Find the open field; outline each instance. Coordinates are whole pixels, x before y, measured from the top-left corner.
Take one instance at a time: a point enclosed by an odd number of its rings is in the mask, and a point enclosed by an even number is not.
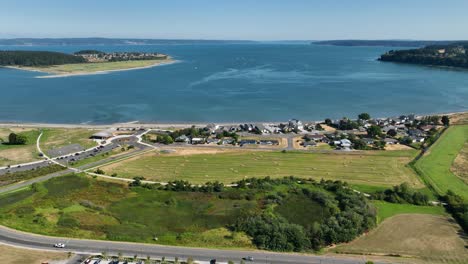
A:
[[[460,113],[456,113],[449,115],[450,119],[450,123],[452,124],[463,125],[468,125],[468,112],[462,112]]]
[[[130,184],[73,174],[52,179],[0,196],[0,224],[15,229],[44,235],[137,242],[154,243],[169,245],[225,248],[260,249],[309,252],[313,249],[331,244],[350,240],[375,225],[374,210],[365,198],[339,183],[308,181],[300,181],[296,178],[284,178],[279,180],[257,179],[239,187],[227,188],[215,184],[196,187],[181,183],[171,186]],[[311,237],[305,230],[312,227],[317,228],[330,235],[330,241],[325,239],[310,241]],[[334,226],[333,219],[342,219],[350,214],[354,217],[339,227]],[[340,232],[344,232],[348,235],[342,238]],[[344,203],[348,205],[343,208],[338,206]]]
[[[447,215],[443,207],[439,206],[420,206],[408,204],[402,204],[390,203],[382,201],[374,201],[373,203],[377,210],[377,222],[379,223],[383,221],[388,218],[392,217],[399,214],[422,214],[443,215]]]
[[[1,264],[39,264],[47,262],[52,263],[51,261],[59,261],[66,260],[68,257],[67,253],[63,252],[42,251],[36,250],[19,248],[0,244]]]
[[[36,185],[33,189],[26,189],[11,193],[0,197],[1,224],[17,229],[42,234],[73,237],[115,240],[136,241],[154,243],[153,237],[158,237],[158,243],[164,244],[212,247],[252,248],[249,238],[242,234],[229,231],[224,227],[233,222],[241,212],[257,210],[257,201],[222,199],[212,194],[200,192],[177,192],[150,190],[141,188],[130,189],[127,184],[116,183],[94,179],[82,176],[71,175],[52,179]]]
[[[4,142],[8,142],[8,135],[11,133],[21,134],[27,136],[27,143],[24,145],[14,145],[0,144],[0,166],[4,166],[9,165],[34,161],[40,159],[37,152],[36,147],[36,140],[40,133],[37,129],[27,128],[0,128],[0,138]]]
[[[81,128],[72,129],[60,128],[55,128],[51,129],[44,129],[40,144],[41,144],[41,148],[44,152],[49,154],[49,150],[60,148],[69,145],[74,144],[78,144],[85,149],[93,147],[97,145],[95,141],[89,139],[92,134],[96,133],[96,130],[85,129]]]
[[[417,188],[424,187],[412,170],[405,165],[415,156],[416,151],[373,152],[362,152],[354,154],[343,154],[333,153],[327,154],[287,152],[288,153],[256,151],[213,154],[183,155],[185,156],[157,154],[153,153],[131,159],[121,162],[102,167],[108,176],[115,172],[120,177],[132,178],[136,176],[144,176],[147,180],[160,181],[186,180],[194,183],[203,183],[217,180],[225,183],[229,183],[249,177],[276,177],[293,176],[306,178],[342,180],[351,183],[375,186],[391,186],[406,182]]]
[[[386,220],[368,234],[364,235],[352,242],[337,247],[334,251],[346,253],[363,254],[390,255],[397,255],[421,259],[426,263],[468,263],[468,252],[465,247],[465,243],[458,233],[459,228],[454,221],[446,216],[423,214],[399,214]]]
[[[426,154],[413,165],[426,182],[427,181],[436,192],[441,195],[445,194],[449,190],[453,191],[464,198],[468,200],[468,186],[459,178],[453,174],[450,170],[455,159],[462,149],[465,143],[468,139],[468,125],[464,125],[460,126],[452,126],[447,129],[438,140],[434,143]]]
[[[172,59],[164,59],[159,60],[140,60],[126,61],[110,62],[88,63],[69,64],[48,66],[42,67],[14,67],[19,69],[42,72],[49,73],[53,74],[57,76],[64,75],[76,75],[85,74],[100,73],[112,71],[125,70],[143,68],[151,67],[168,63],[173,62]]]
[[[465,142],[464,146],[460,152],[457,156],[452,166],[451,171],[457,176],[461,179],[467,184],[468,184],[468,142]]]

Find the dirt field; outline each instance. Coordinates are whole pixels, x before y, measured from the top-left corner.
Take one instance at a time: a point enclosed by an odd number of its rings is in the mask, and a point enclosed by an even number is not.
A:
[[[400,214],[386,220],[375,229],[368,234],[363,236],[352,242],[345,245],[338,246],[334,251],[345,253],[370,254],[381,255],[398,255],[402,256],[422,259],[426,263],[468,263],[468,251],[465,247],[465,243],[458,233],[460,229],[458,225],[452,219],[442,216],[423,214]]]
[[[460,178],[466,183],[468,184],[468,143],[467,141],[464,145],[463,149],[461,151],[457,156],[451,168],[451,171]]]
[[[1,264],[40,264],[44,262],[49,262],[50,264],[57,263],[62,263],[61,259],[62,260],[68,259],[67,253],[62,253],[46,251],[41,251],[26,249],[18,248],[0,244]]]

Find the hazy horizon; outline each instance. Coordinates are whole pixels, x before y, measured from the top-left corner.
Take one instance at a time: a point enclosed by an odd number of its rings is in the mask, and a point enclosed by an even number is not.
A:
[[[67,2],[55,0],[36,1],[30,0],[2,0],[2,9],[0,9],[0,38],[72,38],[95,37],[118,38],[171,39],[242,40],[270,41],[307,40],[403,40],[456,40],[467,39],[465,27],[468,23],[468,17],[464,14],[468,7],[468,2],[460,0],[446,0],[442,6],[438,0],[420,0],[408,1],[398,0],[387,2],[369,0],[343,1],[334,0],[328,1],[293,0],[286,2],[278,0],[271,0],[224,2],[212,0],[189,1],[177,0],[168,2],[141,0],[117,3],[107,0],[97,2],[88,0],[77,2]]]

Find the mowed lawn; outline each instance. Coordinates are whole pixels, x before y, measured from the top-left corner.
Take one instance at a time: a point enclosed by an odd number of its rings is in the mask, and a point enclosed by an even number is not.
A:
[[[271,177],[278,178],[286,176],[293,176],[306,178],[340,180],[352,183],[376,186],[392,186],[406,182],[417,188],[424,187],[416,175],[406,164],[415,156],[416,150],[400,151],[363,152],[355,154],[333,154],[287,152],[289,153],[273,152],[250,151],[227,153],[186,155],[168,154],[150,154],[102,167],[107,175],[115,173],[120,177],[131,178],[138,176],[142,176],[149,180],[165,182],[176,180],[186,180],[193,183],[204,183],[210,181],[219,181],[225,183],[229,183],[250,177]]]
[[[379,223],[383,221],[388,218],[392,217],[399,214],[422,214],[443,215],[447,215],[443,206],[420,206],[409,204],[402,204],[390,203],[382,201],[374,201],[373,203],[377,210],[377,222]]]
[[[447,216],[424,214],[399,214],[386,220],[368,234],[361,237],[349,243],[338,246],[334,251],[344,253],[360,254],[397,255],[416,258],[423,260],[423,263],[457,263],[461,264],[468,263],[468,253],[463,240],[458,233],[459,228],[454,221]]]
[[[46,153],[51,150],[73,144],[78,144],[86,149],[93,147],[98,144],[90,138],[92,134],[96,133],[96,130],[85,129],[81,128],[72,129],[60,128],[51,128],[49,129],[44,129],[40,144],[42,149]]]
[[[461,126],[450,126],[422,158],[416,162],[415,167],[422,175],[427,182],[433,187],[436,192],[442,195],[451,190],[468,200],[468,186],[459,178],[450,171],[455,159],[468,139],[468,125]]]

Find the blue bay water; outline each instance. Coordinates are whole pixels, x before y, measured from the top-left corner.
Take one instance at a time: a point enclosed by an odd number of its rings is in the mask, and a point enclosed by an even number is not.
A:
[[[0,68],[0,121],[62,123],[108,123],[132,121],[159,122],[221,122],[244,121],[282,121],[292,118],[307,120],[318,120],[326,118],[355,117],[358,113],[367,112],[374,116],[388,116],[410,113],[422,114],[468,110],[468,71],[379,62],[375,59],[382,53],[393,48],[379,47],[346,47],[275,44],[250,44],[246,45],[168,45],[134,46],[110,46],[4,47],[0,49],[51,50],[69,52],[92,48],[105,51],[147,51],[167,53],[180,61],[175,64],[139,70],[113,72],[108,74],[54,78],[34,78],[44,74],[40,73]]]

